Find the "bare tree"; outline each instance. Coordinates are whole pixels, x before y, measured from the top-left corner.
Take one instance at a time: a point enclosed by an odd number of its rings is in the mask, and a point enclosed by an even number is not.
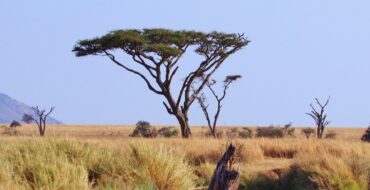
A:
[[[38,118],[34,118],[34,116],[30,114],[24,114],[22,120],[23,121],[26,123],[30,124],[30,123],[34,122],[37,124],[39,131],[40,136],[44,136],[45,134],[47,119],[50,114],[54,111],[55,107],[51,107],[49,111],[47,113],[45,109],[41,109],[41,111],[37,105],[36,107],[32,107],[33,112],[34,110],[34,115]]]
[[[222,106],[222,102],[225,98],[226,97],[228,88],[230,87],[231,83],[241,78],[243,76],[239,75],[228,75],[223,82],[223,87],[222,94],[218,95],[214,88],[214,86],[217,82],[216,80],[206,81],[206,85],[211,92],[212,95],[215,99],[217,103],[216,107],[216,111],[214,115],[213,121],[213,123],[211,117],[210,119],[210,114],[208,110],[209,104],[207,103],[207,99],[205,93],[201,93],[201,94],[197,96],[197,100],[204,114],[207,121],[208,126],[213,137],[217,138],[217,134],[216,129],[217,123],[221,110]],[[207,80],[203,75],[203,77],[200,78],[202,81]]]
[[[327,114],[325,113],[325,109],[329,102],[330,98],[330,96],[325,103],[325,104],[320,103],[320,102],[317,97],[316,99],[315,97],[316,103],[319,107],[319,109],[316,109],[311,102],[310,106],[312,109],[310,113],[305,113],[310,116],[314,119],[317,127],[317,138],[321,139],[323,136],[324,130],[327,125],[331,123],[327,119]]]
[[[135,75],[144,81],[149,90],[164,97],[165,101],[163,103],[168,113],[175,116],[178,121],[181,128],[182,136],[186,138],[192,134],[188,122],[188,114],[190,107],[204,87],[206,82],[202,83],[195,87],[194,83],[199,76],[205,75],[207,82],[210,78],[229,56],[240,50],[250,42],[241,34],[228,34],[217,32],[206,33],[190,31],[176,31],[164,29],[145,29],[143,30],[119,30],[113,31],[101,37],[79,41],[75,46],[73,50],[78,57],[92,55],[102,55],[108,58],[115,64],[124,70]],[[195,69],[185,75],[185,79],[180,85],[179,91],[173,92],[173,80],[178,72],[181,68],[180,61],[184,54],[190,50],[194,50],[196,54],[200,56],[202,60],[194,65]],[[126,54],[132,59],[130,63],[125,60],[119,60],[118,52]],[[197,89],[193,93],[192,88]]]

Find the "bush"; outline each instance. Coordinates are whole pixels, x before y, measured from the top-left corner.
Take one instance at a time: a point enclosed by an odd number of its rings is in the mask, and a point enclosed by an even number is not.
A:
[[[18,121],[14,121],[8,126],[12,128],[15,127],[21,127],[22,126]]]
[[[238,128],[230,128],[232,129],[228,129],[226,132],[227,139],[228,138],[235,138],[239,137],[239,132],[240,132]]]
[[[362,141],[366,142],[370,142],[370,125],[367,130],[365,132],[361,139]]]
[[[224,136],[224,132],[221,130],[217,130],[216,133],[217,138],[223,138]],[[208,130],[208,131],[203,134],[203,136],[208,137],[213,137],[212,133],[210,133],[212,132]]]
[[[253,135],[253,130],[249,128],[245,127],[244,128],[243,126],[242,131],[239,132],[239,137],[242,138],[252,138],[254,134]]]
[[[285,135],[293,137],[295,136],[295,128],[290,127],[292,126],[292,123],[289,123],[283,126],[285,127],[283,127],[284,135]]]
[[[277,138],[281,138],[284,137],[284,132],[281,128],[277,127],[269,126],[271,127],[261,127],[257,128],[256,132],[256,136],[259,137]]]
[[[158,135],[164,137],[174,137],[178,136],[179,132],[176,128],[172,127],[164,127],[158,130]]]
[[[149,122],[145,121],[140,121],[136,123],[136,127],[133,132],[133,133],[129,135],[132,137],[139,137],[152,138],[157,136],[157,132],[155,128],[151,126]]]
[[[308,139],[313,135],[315,135],[315,130],[312,128],[304,128],[302,131],[302,132],[306,137]]]
[[[338,133],[336,133],[333,131],[329,131],[325,136],[326,139],[335,139],[337,134]]]

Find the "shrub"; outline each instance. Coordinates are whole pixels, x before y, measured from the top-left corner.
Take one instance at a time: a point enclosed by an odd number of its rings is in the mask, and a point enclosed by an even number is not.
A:
[[[178,136],[179,132],[175,127],[164,127],[158,130],[158,135],[164,137],[174,137]]]
[[[21,127],[22,126],[18,121],[14,121],[8,126],[12,128],[15,127]]]
[[[133,132],[133,133],[129,135],[132,137],[139,137],[152,138],[157,136],[157,132],[155,128],[151,126],[149,122],[145,121],[140,121],[136,123],[136,127]]]
[[[228,138],[235,138],[239,137],[239,132],[240,132],[238,128],[230,128],[232,129],[228,129],[226,132],[227,139]]]
[[[329,131],[325,136],[326,139],[335,139],[337,135],[337,133],[333,131]]]
[[[271,126],[269,127],[261,127],[257,128],[256,132],[256,136],[259,137],[278,138],[280,138],[284,137],[284,133],[282,129],[278,127],[275,127]]]
[[[302,132],[305,136],[308,140],[312,135],[315,135],[315,130],[312,128],[304,128],[302,131]]]
[[[363,135],[361,139],[362,141],[366,142],[370,142],[370,125]]]
[[[289,123],[283,126],[285,127],[283,127],[284,135],[285,135],[293,137],[296,135],[294,135],[295,131],[295,128],[290,127],[292,126],[292,123],[291,122]]]
[[[253,130],[249,128],[245,127],[244,128],[243,126],[242,131],[239,132],[239,137],[242,138],[252,138],[254,134],[253,135]]]

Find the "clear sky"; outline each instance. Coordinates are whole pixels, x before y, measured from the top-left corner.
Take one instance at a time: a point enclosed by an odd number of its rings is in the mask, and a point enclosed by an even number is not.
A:
[[[221,79],[228,74],[242,74],[243,79],[234,84],[226,99],[219,124],[230,125],[258,125],[281,124],[292,122],[296,125],[312,125],[313,121],[304,113],[309,111],[309,104],[317,97],[323,100],[331,96],[331,101],[328,107],[328,116],[334,126],[367,126],[370,121],[370,0],[319,0],[301,1],[285,0],[281,1],[241,0],[220,1],[216,0],[197,0],[175,1],[171,0],[141,1],[66,0],[62,1],[23,1],[13,0],[0,2],[0,91],[30,105],[56,106],[54,117],[66,123],[75,124],[132,124],[139,120],[146,120],[156,124],[176,124],[176,120],[165,112],[161,97],[147,90],[143,81],[117,67],[104,57],[96,57],[76,58],[70,50],[78,40],[102,35],[114,29],[161,27],[171,29],[186,29],[206,32],[215,31],[238,33],[244,33],[252,43],[232,56],[217,73],[216,79]],[[197,105],[194,105],[190,117],[190,124],[206,124]]]

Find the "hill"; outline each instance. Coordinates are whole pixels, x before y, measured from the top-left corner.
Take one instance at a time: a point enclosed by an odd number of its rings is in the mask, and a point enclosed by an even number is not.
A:
[[[9,123],[13,121],[13,120],[20,121],[21,121],[24,113],[35,115],[32,113],[34,113],[31,107],[8,96],[8,95],[0,93],[0,123]],[[47,123],[52,124],[60,124],[63,123],[51,117],[47,118]]]

